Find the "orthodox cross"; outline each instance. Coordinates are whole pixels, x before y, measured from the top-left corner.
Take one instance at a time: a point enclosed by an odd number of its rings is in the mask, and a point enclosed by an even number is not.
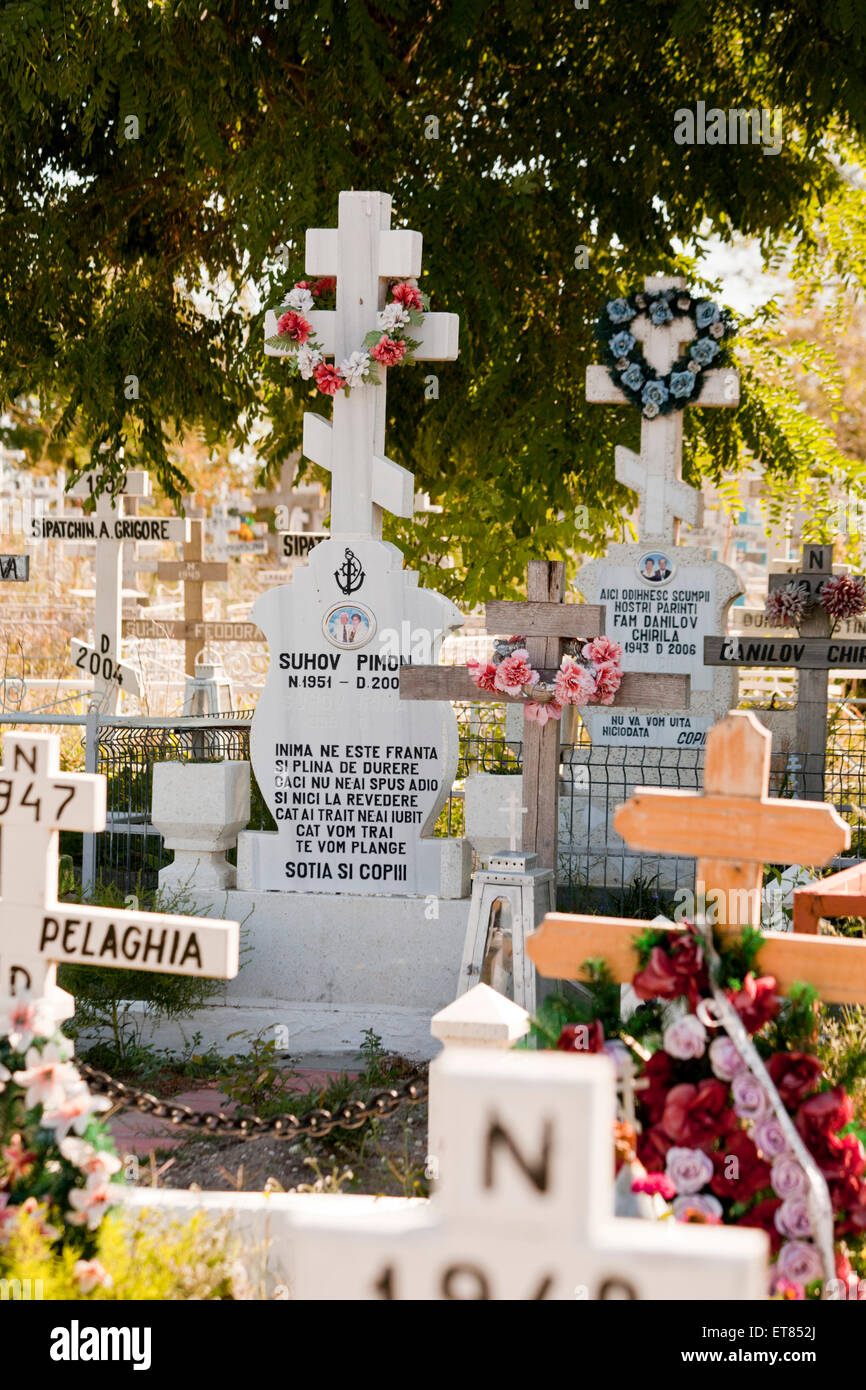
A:
[[[824,864],[849,845],[850,829],[831,806],[767,797],[771,737],[749,710],[730,713],[708,734],[703,794],[640,787],[616,813],[613,825],[634,850],[697,855],[698,902],[714,896],[720,932],[739,932],[745,924],[759,926],[763,862]],[[639,920],[552,913],[528,942],[528,951],[542,975],[562,979],[578,979],[589,959],[603,958],[616,981],[630,981],[639,965],[633,940],[649,925]],[[866,1002],[866,940],[766,932],[760,954],[760,970],[775,976],[783,994],[797,981],[811,982],[828,1003]]]
[[[187,539],[189,522],[181,518],[127,516],[123,501],[127,497],[143,498],[150,494],[150,478],[143,470],[130,470],[121,480],[109,480],[111,484],[99,493],[100,475],[95,472],[86,473],[70,490],[70,496],[86,499],[96,496],[95,509],[88,514],[37,516],[32,519],[32,538],[69,540],[95,543],[95,594],[93,646],[73,641],[73,662],[93,674],[95,697],[104,713],[116,713],[119,688],[135,691],[133,672],[121,664],[123,544],[138,540],[182,541]]]
[[[615,475],[618,481],[639,494],[639,539],[677,544],[681,520],[692,526],[700,526],[702,507],[701,493],[682,481],[682,450],[683,410],[676,409],[650,420],[641,416],[641,454],[620,446],[615,449]],[[626,326],[634,338],[641,342],[647,363],[658,375],[666,375],[681,354],[682,347],[697,335],[691,318],[680,318],[664,325],[654,325],[645,313]],[[739,402],[739,374],[728,369],[703,370],[703,385],[697,406],[735,407]],[[607,366],[589,365],[586,374],[586,396],[589,403],[630,404],[625,394],[611,379]],[[686,281],[677,277],[646,277],[644,284],[646,293],[655,293],[669,288],[686,289]]]
[[[376,328],[376,313],[383,308],[387,279],[419,277],[421,269],[422,235],[408,230],[390,230],[391,196],[378,192],[340,192],[337,228],[307,230],[305,266],[307,276],[336,276],[336,311],[312,311],[308,316],[325,354],[340,362],[360,348],[367,333]],[[304,414],[303,453],[331,473],[331,535],[334,539],[381,537],[383,510],[404,517],[413,516],[414,476],[385,456],[386,370],[380,366],[381,385],[363,384],[333,397],[333,424],[312,411]],[[451,361],[458,356],[458,318],[455,314],[429,313],[411,336],[421,344],[412,354],[419,361]],[[276,313],[266,315],[265,338],[276,336]],[[266,355],[281,355],[279,349],[265,348]]]
[[[578,1060],[552,1050],[538,1052],[449,1047],[431,1065],[431,1092],[436,1098],[436,1139],[441,1150],[427,1159],[439,1176],[430,1203],[391,1204],[349,1195],[327,1204],[301,1197],[292,1217],[293,1297],[299,1300],[435,1300],[512,1301],[759,1299],[765,1295],[767,1246],[764,1233],[741,1228],[615,1218],[612,1151],[615,1111],[614,1077],[608,1058],[589,1055]]]
[[[100,775],[59,772],[59,737],[12,733],[3,735],[0,774],[0,994],[30,993],[35,997],[56,993],[56,964],[63,961],[206,977],[233,978],[238,969],[238,923],[212,919],[137,912],[57,902],[59,832],[62,828],[94,833],[106,825],[106,780]]]
[[[794,667],[798,673],[796,720],[796,752],[803,761],[803,797],[823,801],[827,736],[828,676],[831,668],[866,669],[866,640],[859,638],[830,638],[830,616],[815,602],[800,621],[797,637],[760,636],[750,639],[737,636],[709,636],[704,639],[704,664],[743,667]],[[812,601],[816,600],[822,586],[833,574],[833,545],[806,545],[803,549],[801,573],[770,573],[769,579],[770,592],[792,583],[802,586]]]
[[[564,603],[565,566],[563,562],[531,561],[527,569],[527,602],[492,601],[485,606],[485,625],[490,634],[523,634],[532,666],[550,679],[560,664],[565,641],[587,641],[603,632],[605,610],[602,606]],[[537,855],[539,867],[557,872],[558,798],[560,754],[560,721],[552,719],[543,725],[524,719],[522,797],[527,809],[522,848]],[[400,673],[400,699],[506,702],[511,698],[498,691],[478,691],[465,667],[406,665]],[[613,703],[652,709],[683,709],[688,699],[688,677],[627,672]]]

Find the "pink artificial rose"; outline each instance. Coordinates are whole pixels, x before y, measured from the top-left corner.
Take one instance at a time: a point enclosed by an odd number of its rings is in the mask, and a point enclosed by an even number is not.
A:
[[[522,648],[517,650],[503,660],[496,668],[495,688],[503,693],[519,694],[524,685],[535,685],[540,677],[530,664],[528,652]]]
[[[782,1154],[774,1160],[771,1170],[770,1181],[774,1192],[784,1200],[795,1197],[805,1197],[809,1189],[807,1174],[799,1162],[790,1155]]]
[[[596,695],[596,685],[592,675],[588,669],[565,656],[556,677],[555,686],[556,701],[561,705],[577,705],[589,703]]]
[[[339,370],[326,364],[322,363],[314,369],[313,375],[319,390],[323,393],[333,396],[346,385],[345,380]]]
[[[731,1084],[733,1102],[735,1112],[741,1119],[757,1119],[764,1115],[769,1108],[769,1101],[763,1086],[747,1069],[736,1073]]]
[[[712,1159],[700,1149],[686,1147],[674,1146],[666,1154],[666,1172],[674,1186],[678,1195],[698,1193],[710,1180],[714,1174],[714,1165]]]
[[[606,636],[602,635],[587,643],[582,649],[582,655],[587,659],[597,664],[608,662],[619,663],[622,656],[622,646]]]
[[[423,307],[421,293],[418,287],[404,281],[393,286],[391,291],[392,299],[401,304],[406,308],[421,311]]]
[[[807,1199],[803,1196],[793,1196],[784,1200],[775,1215],[775,1221],[777,1228],[782,1235],[793,1240],[804,1239],[812,1235],[812,1227]]]
[[[555,701],[545,702],[529,701],[524,706],[524,716],[531,721],[536,722],[543,728],[550,719],[558,720],[561,716],[562,710],[561,705]]]
[[[765,1158],[776,1159],[786,1154],[789,1146],[783,1127],[774,1114],[769,1114],[762,1117],[755,1122],[752,1132],[753,1138],[755,1143],[761,1151]]]
[[[708,1050],[708,1054],[712,1071],[717,1078],[729,1082],[740,1072],[746,1068],[746,1064],[732,1041],[726,1034],[715,1038],[711,1043]]]
[[[663,1032],[663,1048],[669,1055],[681,1060],[697,1059],[705,1053],[707,1035],[705,1027],[694,1014],[688,1014],[676,1020]]]
[[[769,1290],[770,1297],[787,1301],[801,1301],[806,1299],[804,1286],[774,1272],[771,1276]]]
[[[799,1284],[806,1285],[822,1278],[823,1272],[823,1265],[817,1250],[813,1244],[800,1240],[788,1240],[782,1245],[777,1264],[779,1274]]]
[[[771,976],[754,977],[753,972],[749,972],[744,979],[742,988],[738,991],[726,990],[727,997],[739,1015],[748,1033],[755,1033],[776,1017],[781,1007],[781,998],[776,994],[777,984],[775,978]]]
[[[300,314],[291,309],[281,316],[277,324],[277,335],[285,336],[300,344],[305,343],[312,331],[312,325]]]
[[[382,337],[370,350],[371,356],[386,367],[396,366],[406,354],[406,345],[404,341],[392,338],[384,333]]]
[[[473,682],[478,689],[493,692],[496,688],[495,682],[497,667],[491,662],[482,663],[474,659],[468,659],[467,668]]]
[[[677,1193],[673,1183],[666,1174],[654,1172],[635,1178],[632,1183],[632,1193],[645,1193],[650,1196],[661,1196],[664,1201],[671,1201]]]
[[[723,1208],[721,1202],[710,1194],[695,1193],[690,1195],[683,1195],[676,1198],[673,1204],[674,1217],[679,1222],[690,1224],[722,1224]]]

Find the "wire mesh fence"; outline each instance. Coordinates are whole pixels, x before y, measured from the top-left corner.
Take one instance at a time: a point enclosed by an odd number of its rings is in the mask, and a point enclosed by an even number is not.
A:
[[[590,745],[578,720],[562,731],[570,737],[562,746],[559,788],[558,904],[561,909],[641,917],[672,913],[680,890],[694,890],[695,860],[631,852],[612,826],[614,811],[640,785],[700,792],[703,784],[704,756],[702,749],[638,749]],[[96,769],[107,777],[108,820],[105,832],[96,837],[96,877],[128,893],[155,888],[160,868],[171,860],[150,818],[154,766],[161,761],[208,762],[249,758],[249,712],[206,721],[164,720],[138,726],[120,720],[99,727]],[[479,774],[519,777],[522,770],[521,724],[497,705],[456,706],[461,740],[456,778],[437,822],[437,836],[464,836],[467,779]],[[851,858],[866,858],[866,835],[861,830],[866,802],[866,723],[861,709],[851,702],[833,707],[825,770],[825,796],[852,824]],[[784,744],[771,760],[770,796],[790,797],[802,794],[802,760]],[[250,830],[273,830],[277,828],[252,777]]]

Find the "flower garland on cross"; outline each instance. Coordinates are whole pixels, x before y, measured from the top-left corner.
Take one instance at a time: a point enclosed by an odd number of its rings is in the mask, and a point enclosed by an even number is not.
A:
[[[470,677],[478,689],[491,692],[497,691],[512,697],[523,696],[525,717],[543,726],[551,719],[559,719],[566,705],[612,704],[622,680],[622,647],[607,637],[600,636],[585,644],[570,644],[552,680],[545,680],[542,673],[532,667],[523,636],[495,641],[492,661],[483,663],[471,658],[466,664]]]
[[[413,351],[420,343],[408,335],[408,329],[422,325],[425,312],[429,311],[429,297],[419,289],[414,279],[391,280],[388,286],[388,302],[377,314],[377,328],[367,334],[362,345],[347,356],[337,367],[325,363],[322,345],[315,337],[313,326],[307,315],[314,310],[326,310],[335,308],[336,277],[324,277],[313,282],[297,281],[278,310],[277,335],[266,340],[267,345],[289,355],[292,374],[307,380],[312,378],[321,393],[332,396],[342,389],[347,396],[357,386],[382,383],[377,366],[388,368],[414,364]]]
[[[586,962],[588,998],[552,994],[540,1008],[532,1028],[538,1044],[573,1053],[608,1053],[620,1073],[634,1067],[636,1124],[617,1124],[615,1139],[618,1184],[627,1176],[631,1193],[644,1194],[654,1218],[764,1229],[770,1242],[770,1296],[780,1299],[866,1297],[866,1158],[862,1080],[865,1068],[858,1032],[845,1047],[827,1041],[827,1017],[812,986],[795,984],[788,998],[779,997],[775,977],[757,974],[756,962],[764,937],[749,927],[739,937],[711,938],[710,949],[698,929],[684,922],[685,931],[673,934],[650,927],[634,940],[640,966],[630,983],[641,1004],[624,1018],[620,992],[601,959]],[[834,1275],[828,1279],[822,1236]],[[720,998],[730,1014],[727,1023],[717,1004]]]
[[[729,311],[708,298],[697,298],[687,291],[669,288],[655,293],[639,290],[607,302],[596,324],[596,334],[608,362],[610,377],[632,403],[640,407],[645,418],[650,420],[698,401],[703,385],[705,368],[724,366],[728,356],[728,344],[736,331],[736,325]],[[640,346],[626,325],[645,312],[654,326],[663,327],[677,319],[691,318],[699,334],[667,374],[660,376],[648,364]]]

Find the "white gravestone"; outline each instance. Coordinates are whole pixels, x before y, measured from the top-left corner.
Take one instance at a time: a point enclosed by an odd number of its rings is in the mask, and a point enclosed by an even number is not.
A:
[[[380,368],[381,385],[364,384],[334,398],[333,423],[310,411],[304,416],[304,453],[331,472],[331,537],[311,550],[306,564],[295,567],[292,583],[261,595],[251,613],[270,645],[270,670],[251,729],[251,759],[258,783],[279,827],[277,835],[247,833],[239,839],[239,883],[254,888],[365,894],[438,894],[440,849],[431,837],[436,818],[451,788],[458,752],[456,720],[449,703],[410,704],[399,699],[400,664],[436,661],[443,636],[463,622],[457,606],[435,592],[418,589],[418,575],[405,569],[398,549],[380,540],[383,510],[412,515],[414,476],[385,457],[386,372]],[[417,232],[389,230],[391,199],[382,193],[340,193],[337,229],[307,231],[306,274],[337,276],[336,311],[313,312],[317,336],[338,362],[361,345],[384,301],[387,279],[420,275],[422,238]],[[430,312],[412,335],[421,342],[416,358],[448,361],[457,356],[457,316]],[[270,314],[265,336],[276,331]]]
[[[131,470],[113,493],[105,490],[97,498],[95,510],[87,515],[39,516],[32,520],[33,539],[83,541],[95,544],[95,598],[93,643],[72,640],[72,660],[79,669],[93,676],[94,691],[104,713],[115,713],[120,689],[138,693],[135,673],[121,662],[123,548],[125,543],[142,540],[157,541],[184,541],[189,537],[189,522],[180,518],[125,516],[123,500],[125,496],[147,497],[150,490],[149,476],[141,470]],[[96,473],[88,473],[72,487],[70,496],[84,498],[93,496],[97,481]]]
[[[432,1064],[431,1082],[437,1089],[442,1154],[430,1156],[442,1176],[432,1200],[372,1212],[362,1197],[324,1197],[312,1213],[299,1212],[294,1222],[292,1297],[303,1300],[721,1300],[761,1299],[765,1295],[767,1240],[762,1231],[614,1217],[613,1130],[615,1115],[615,1072],[607,1057],[449,1048]]]
[[[675,410],[651,420],[641,417],[641,454],[617,446],[615,457],[616,478],[639,493],[639,545],[611,544],[606,557],[581,567],[576,584],[587,602],[605,604],[606,635],[623,645],[623,670],[688,674],[691,681],[689,707],[681,712],[654,713],[618,708],[591,707],[580,711],[593,743],[626,748],[703,748],[707,730],[736,703],[736,677],[725,680],[703,664],[703,637],[719,631],[729,605],[741,589],[732,569],[708,559],[701,549],[679,546],[680,521],[700,525],[701,494],[682,480],[683,411]],[[644,313],[629,325],[629,331],[642,343],[647,364],[663,376],[680,356],[682,346],[696,335],[689,317],[656,327]],[[733,407],[739,403],[739,376],[730,369],[704,371],[700,407]],[[626,397],[603,366],[589,366],[585,383],[588,402],[625,405]],[[674,277],[647,277],[646,293],[685,287],[685,281]]]
[[[238,971],[238,924],[213,919],[132,912],[57,901],[59,830],[69,829],[95,833],[106,824],[106,779],[94,774],[60,773],[58,736],[9,734],[3,735],[3,761],[0,770],[0,993],[30,992],[35,998],[53,994],[63,1006],[57,1016],[69,1017],[73,1010],[71,998],[56,988],[56,963],[64,962],[231,979]]]

